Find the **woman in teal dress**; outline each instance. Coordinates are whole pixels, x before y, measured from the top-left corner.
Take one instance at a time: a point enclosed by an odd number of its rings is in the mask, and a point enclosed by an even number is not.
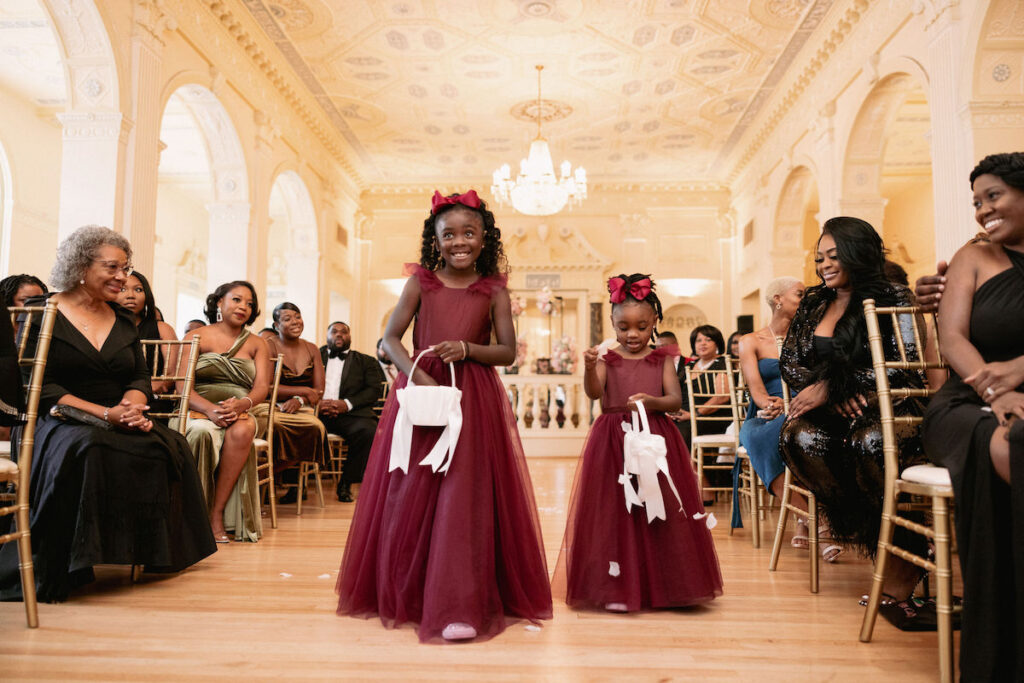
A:
[[[246,329],[259,315],[256,293],[252,285],[242,280],[220,285],[207,299],[205,313],[211,324],[188,333],[184,338],[200,337],[200,354],[197,363],[186,436],[195,456],[210,515],[211,528],[218,543],[229,542],[228,530],[233,531],[235,540],[256,542],[262,534],[262,529],[253,440],[261,428],[248,412],[267,397],[269,378],[269,356],[266,343]]]

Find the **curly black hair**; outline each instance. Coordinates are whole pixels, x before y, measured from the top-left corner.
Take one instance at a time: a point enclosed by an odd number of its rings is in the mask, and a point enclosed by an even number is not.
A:
[[[253,285],[247,281],[232,281],[221,285],[211,294],[207,296],[204,312],[210,324],[217,322],[218,305],[221,299],[231,290],[238,287],[245,287],[249,289],[252,295],[253,305],[252,311],[245,324],[247,326],[252,324],[258,317],[260,313],[257,294]]]
[[[981,175],[990,174],[999,178],[1009,186],[1024,192],[1024,152],[994,154],[984,157],[972,171],[970,175],[970,183],[972,187],[976,179]]]
[[[3,299],[3,306],[8,307],[14,305],[14,298],[21,287],[25,285],[35,285],[41,288],[44,294],[49,292],[47,286],[38,278],[32,275],[26,274],[19,274],[9,276],[0,280],[0,293]]]
[[[621,273],[609,279],[620,278],[625,281],[625,285],[626,297],[624,301],[619,303],[612,303],[612,310],[614,313],[615,308],[628,301],[646,303],[655,311],[657,322],[659,322],[663,321],[663,314],[661,302],[655,290],[656,286],[649,274],[636,273],[628,275]],[[646,296],[641,299],[637,299],[630,290],[632,284],[642,279],[648,279],[650,282],[650,289]],[[652,339],[658,337],[657,323],[656,324],[652,330]]]
[[[474,212],[481,216],[484,230],[482,251],[475,264],[476,271],[483,277],[495,274],[508,272],[508,265],[501,239],[501,230],[497,227],[494,215],[487,207],[486,203],[481,198],[479,207],[475,208],[458,203],[441,206],[425,220],[422,235],[420,265],[429,270],[434,271],[443,268],[445,264],[436,245],[436,226],[438,219],[453,210],[459,209]],[[459,194],[453,194],[448,197],[455,197]]]

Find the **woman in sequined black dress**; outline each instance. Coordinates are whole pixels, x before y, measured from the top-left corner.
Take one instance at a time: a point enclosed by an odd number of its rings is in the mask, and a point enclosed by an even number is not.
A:
[[[884,465],[880,421],[862,304],[865,299],[874,299],[881,306],[910,306],[914,299],[908,288],[890,283],[883,272],[884,252],[882,241],[870,224],[857,218],[839,217],[825,222],[814,259],[821,284],[808,289],[791,325],[780,356],[781,376],[797,394],[792,400],[789,416],[780,436],[780,452],[796,478],[814,492],[837,542],[857,547],[864,554],[872,556],[877,546],[884,486]],[[920,575],[917,568],[894,557],[887,564],[887,590],[900,599],[910,595]],[[914,428],[897,424],[901,468],[924,461],[919,435]],[[923,387],[923,380],[919,373],[893,370],[888,376],[892,387]],[[888,319],[880,320],[886,358],[899,359],[899,352]],[[895,415],[921,414],[924,406],[916,399],[894,401]],[[921,538],[913,533],[903,538],[899,528],[895,542],[910,550],[920,550]]]

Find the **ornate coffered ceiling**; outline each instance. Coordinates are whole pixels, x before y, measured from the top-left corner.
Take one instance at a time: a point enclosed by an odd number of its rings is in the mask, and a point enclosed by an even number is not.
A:
[[[0,4],[0,87],[27,99],[44,108],[63,106],[67,100],[66,83],[63,66],[51,23],[38,0],[3,0]]]
[[[567,157],[598,182],[644,181],[663,182],[709,180],[713,163],[757,113],[775,83],[834,0],[241,0],[316,98],[361,160],[360,172],[371,185],[406,184],[476,177],[486,180],[500,163],[518,164],[535,133],[536,64],[544,64],[542,118],[556,163]]]

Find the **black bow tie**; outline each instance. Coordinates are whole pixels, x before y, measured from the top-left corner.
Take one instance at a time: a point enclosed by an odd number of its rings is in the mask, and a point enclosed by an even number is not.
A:
[[[337,358],[344,361],[348,355],[348,351],[343,351],[335,347],[328,350],[328,358]]]

